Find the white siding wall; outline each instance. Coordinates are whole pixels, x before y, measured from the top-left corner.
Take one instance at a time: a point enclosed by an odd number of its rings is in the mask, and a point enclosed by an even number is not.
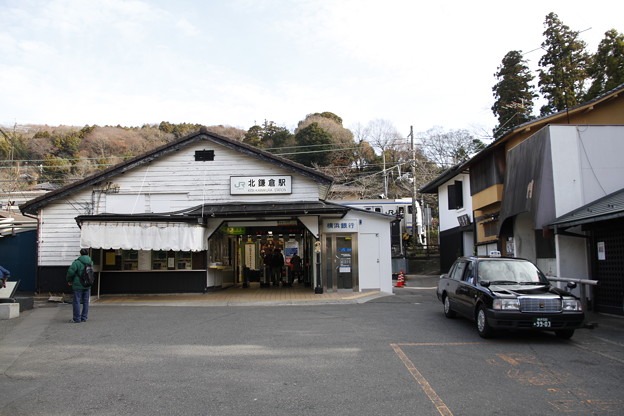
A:
[[[177,210],[205,203],[248,202],[260,202],[268,199],[288,201],[317,201],[319,197],[319,188],[317,182],[270,164],[226,148],[211,146],[211,143],[200,143],[195,146],[191,146],[113,178],[112,182],[120,186],[119,194],[109,194],[110,200],[125,195],[146,195],[144,204],[139,203],[134,212],[160,212],[156,209],[163,206],[165,201],[169,202],[171,210]],[[230,176],[259,176],[261,175],[289,175],[293,177],[292,186],[292,194],[272,196],[268,195],[230,195]],[[199,162],[194,160],[195,150],[214,150],[215,156],[214,161]],[[133,203],[125,207],[115,207],[118,213],[132,213]],[[101,201],[98,212],[104,212],[105,205]]]
[[[79,256],[79,250],[80,230],[75,220],[76,216],[89,213],[91,205],[91,193],[89,189],[73,195],[69,198],[51,203],[39,212],[39,223],[38,262],[39,266],[65,266],[69,264]]]
[[[455,177],[438,188],[439,220],[439,228],[441,232],[458,227],[459,223],[457,218],[464,214],[468,215],[471,221],[473,221],[472,208],[472,199],[470,193],[470,189],[469,174],[460,174]],[[463,208],[455,210],[448,210],[448,185],[454,185],[456,180],[458,181],[462,181],[463,201]]]
[[[75,221],[75,216],[87,214],[116,213],[168,212],[208,203],[282,201],[319,201],[319,185],[310,179],[235,151],[206,142],[187,147],[147,164],[109,179],[114,184],[119,185],[119,194],[102,194],[93,188],[84,189],[63,200],[53,202],[40,211],[40,223],[39,266],[66,266],[77,257],[79,250],[80,230]],[[292,195],[230,195],[230,176],[257,176],[262,175],[292,175]],[[199,162],[194,161],[195,150],[205,150],[215,151],[215,161]],[[91,212],[92,203],[98,207]]]

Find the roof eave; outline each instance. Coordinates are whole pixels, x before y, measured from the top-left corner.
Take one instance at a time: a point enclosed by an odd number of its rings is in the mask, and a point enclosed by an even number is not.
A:
[[[201,140],[208,140],[233,150],[278,166],[282,168],[309,178],[323,185],[330,185],[334,182],[332,177],[308,167],[246,144],[215,134],[203,128],[199,131],[188,135],[173,142],[158,147],[152,150],[70,184],[36,198],[20,205],[20,211],[25,214],[36,215],[39,209],[48,204],[89,186],[101,183],[112,177],[148,163],[165,155],[179,150]]]

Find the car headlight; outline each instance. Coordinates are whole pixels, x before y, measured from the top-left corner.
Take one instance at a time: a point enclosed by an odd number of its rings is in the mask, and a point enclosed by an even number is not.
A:
[[[493,305],[493,309],[500,310],[518,310],[520,309],[520,305],[518,299],[494,299]]]
[[[562,310],[565,311],[580,311],[582,310],[582,306],[580,301],[575,299],[563,299],[562,302]]]

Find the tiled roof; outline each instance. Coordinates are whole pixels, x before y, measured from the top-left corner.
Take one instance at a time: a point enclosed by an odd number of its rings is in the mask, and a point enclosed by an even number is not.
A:
[[[624,188],[583,206],[559,217],[549,224],[550,228],[567,228],[579,225],[619,218],[624,217]]]

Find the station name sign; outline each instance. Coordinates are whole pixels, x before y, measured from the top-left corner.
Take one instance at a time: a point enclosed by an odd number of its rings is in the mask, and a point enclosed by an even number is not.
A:
[[[287,175],[285,176],[236,176],[230,177],[230,195],[267,194],[292,194],[292,177]]]

